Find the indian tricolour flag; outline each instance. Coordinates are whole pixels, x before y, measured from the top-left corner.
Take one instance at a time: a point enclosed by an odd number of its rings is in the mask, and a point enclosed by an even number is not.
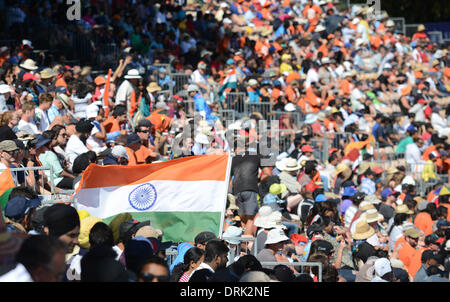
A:
[[[219,101],[224,101],[226,98],[227,93],[231,92],[233,88],[234,89],[237,88],[237,78],[236,69],[232,68],[227,75],[220,85],[218,93],[219,97]]]
[[[108,224],[117,214],[128,212],[138,221],[151,220],[154,227],[162,229],[164,233],[164,239],[176,242],[192,241],[197,234],[203,231],[210,231],[218,235],[222,232],[224,213],[226,204],[231,162],[229,154],[222,155],[204,155],[187,157],[158,163],[133,166],[103,166],[92,164],[86,169],[74,196],[77,200],[77,210],[85,209],[93,216],[97,216]]]

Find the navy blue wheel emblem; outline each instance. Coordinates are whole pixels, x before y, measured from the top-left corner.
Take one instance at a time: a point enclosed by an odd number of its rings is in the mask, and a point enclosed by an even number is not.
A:
[[[147,210],[153,206],[157,198],[157,193],[155,188],[151,183],[147,183],[139,186],[132,190],[132,191],[129,195],[129,202],[132,207],[136,210],[143,211]]]

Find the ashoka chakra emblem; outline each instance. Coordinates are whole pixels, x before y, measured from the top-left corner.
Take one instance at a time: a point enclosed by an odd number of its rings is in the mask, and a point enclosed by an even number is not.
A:
[[[146,183],[139,186],[132,190],[132,191],[129,195],[129,202],[132,207],[137,210],[142,211],[147,210],[153,206],[156,200],[157,196],[156,190],[154,186],[150,183]]]

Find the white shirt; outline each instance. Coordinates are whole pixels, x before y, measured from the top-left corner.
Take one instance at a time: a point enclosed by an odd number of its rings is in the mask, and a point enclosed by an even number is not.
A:
[[[308,71],[305,83],[305,87],[307,88],[310,87],[312,82],[319,82],[319,75],[315,69],[314,68],[310,68]]]
[[[421,160],[421,152],[417,145],[414,143],[406,145],[405,158],[406,162],[411,165],[411,170],[414,172],[421,172],[423,165],[419,165],[426,163]]]
[[[21,119],[18,124],[18,127],[19,131],[23,131],[32,135],[40,134],[40,132],[35,124],[30,122],[27,122]]]
[[[207,85],[209,84],[204,74],[203,76],[198,69],[192,73],[191,78],[192,83],[196,84],[201,83],[199,84]]]
[[[34,282],[31,276],[28,272],[26,268],[20,263],[18,263],[14,269],[1,276],[0,277],[0,282]]]
[[[193,273],[199,270],[203,269],[207,269],[211,271],[213,274],[214,272],[214,270],[209,266],[211,265],[209,265],[204,262],[202,262],[197,269],[194,270],[191,275],[191,277]]]
[[[77,135],[73,134],[69,139],[67,143],[65,152],[66,152],[70,166],[72,166],[74,161],[80,154],[88,152],[89,150],[86,146],[79,138]]]
[[[38,130],[42,132],[47,130],[48,129],[50,125],[50,121],[48,116],[47,109],[46,111],[42,110],[39,108],[35,108],[35,119],[37,122],[37,124]]]
[[[126,80],[122,82],[117,91],[116,96],[116,105],[121,103],[121,102],[125,104],[125,105],[129,105],[126,103],[130,100],[131,96],[132,93],[134,89],[131,83],[127,80]]]

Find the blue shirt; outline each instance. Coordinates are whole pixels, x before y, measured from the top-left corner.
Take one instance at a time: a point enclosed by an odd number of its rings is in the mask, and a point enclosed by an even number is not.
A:
[[[52,105],[49,109],[47,113],[48,113],[48,118],[50,122],[50,124],[54,121],[56,117],[61,116],[63,116],[57,107],[53,104]]]
[[[212,115],[212,110],[207,103],[205,98],[199,93],[198,93],[193,97],[195,108],[195,110],[198,112],[205,112],[205,120],[208,121],[216,121],[218,118],[216,116]]]
[[[364,177],[361,182],[361,191],[367,194],[367,195],[371,195],[375,193],[376,191],[376,185],[374,181],[367,177]]]

